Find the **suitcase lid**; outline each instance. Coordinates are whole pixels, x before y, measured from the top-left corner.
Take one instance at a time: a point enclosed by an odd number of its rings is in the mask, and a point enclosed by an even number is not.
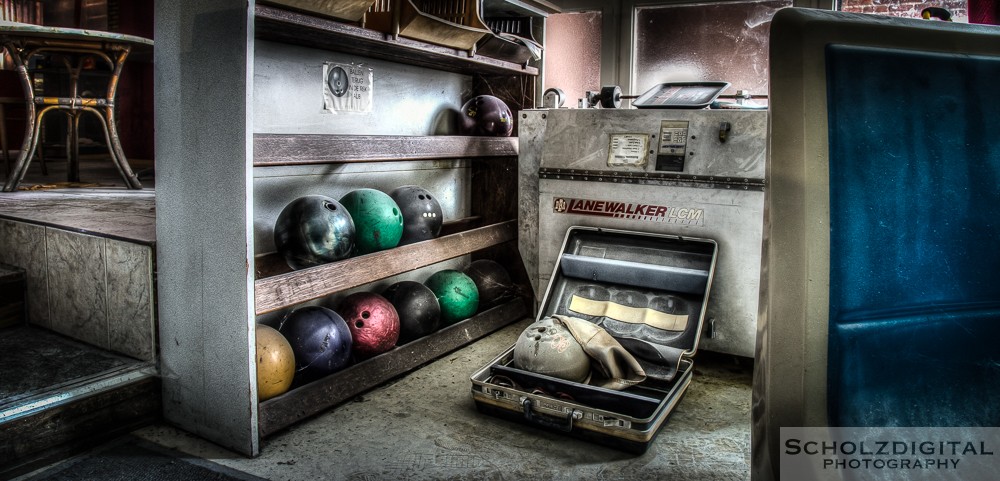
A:
[[[718,247],[715,240],[642,232],[575,226],[568,229],[536,320],[556,314],[581,318],[597,324],[606,330],[640,361],[648,377],[671,381],[679,369],[682,360],[690,361],[696,352],[700,338],[717,257]]]

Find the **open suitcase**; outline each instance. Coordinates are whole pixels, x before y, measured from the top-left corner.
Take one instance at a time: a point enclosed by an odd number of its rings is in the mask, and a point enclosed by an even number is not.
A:
[[[514,345],[472,375],[472,396],[479,412],[559,432],[634,453],[645,452],[690,384],[693,370],[693,358],[698,345],[717,256],[717,244],[714,240],[588,227],[571,227],[567,232],[558,260],[536,319],[557,315],[578,317],[602,326],[637,359],[647,374],[646,380],[625,390],[619,391],[560,379],[520,369],[513,362]]]

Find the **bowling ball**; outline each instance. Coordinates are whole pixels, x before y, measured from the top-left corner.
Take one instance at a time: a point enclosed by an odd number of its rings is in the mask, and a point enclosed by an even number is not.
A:
[[[473,262],[462,271],[474,281],[479,294],[479,310],[484,311],[500,304],[514,296],[514,285],[508,272],[498,263],[492,260],[482,259]]]
[[[256,324],[256,352],[258,400],[263,401],[284,393],[291,387],[295,373],[295,356],[291,346],[281,333],[271,327],[261,324]]]
[[[348,211],[337,200],[321,195],[308,195],[294,200],[285,206],[279,215],[274,227],[274,239],[277,250],[283,255],[290,267],[298,269],[314,266],[348,257],[353,249],[355,241],[355,225]]]
[[[470,317],[477,312],[479,301],[479,295],[475,283],[470,277],[458,270],[448,269],[434,273],[424,283],[437,297],[441,311],[441,320],[444,326],[450,325]]]
[[[461,132],[466,135],[487,136],[508,136],[512,135],[514,118],[510,109],[503,101],[496,97],[489,95],[479,95],[466,102],[462,108]]]
[[[402,281],[393,284],[383,291],[382,295],[394,306],[399,316],[400,324],[400,334],[396,345],[402,345],[436,331],[440,325],[441,311],[436,295],[426,286],[416,281]]]
[[[340,199],[340,203],[345,207],[354,221],[356,233],[353,255],[361,255],[396,247],[401,239],[403,228],[403,218],[398,206],[389,195],[374,189],[365,188],[354,190],[349,192]]]
[[[575,382],[585,382],[591,373],[591,360],[585,350],[572,334],[562,323],[551,317],[545,317],[529,325],[521,334],[515,342],[512,362],[517,368]]]
[[[342,369],[349,364],[352,345],[351,331],[342,317],[332,310],[319,306],[307,306],[293,310],[281,320],[278,330],[288,341],[294,353],[297,368],[296,375],[296,382],[309,382]]]
[[[404,245],[435,238],[439,236],[443,220],[443,216],[441,206],[431,193],[421,187],[413,185],[406,185],[393,190],[389,195],[399,207],[403,218],[403,233],[399,244]]]
[[[353,338],[352,352],[357,358],[362,359],[374,356],[392,349],[396,345],[400,332],[400,322],[397,312],[391,303],[379,294],[370,292],[356,292],[345,297],[340,303],[336,310],[345,320]]]

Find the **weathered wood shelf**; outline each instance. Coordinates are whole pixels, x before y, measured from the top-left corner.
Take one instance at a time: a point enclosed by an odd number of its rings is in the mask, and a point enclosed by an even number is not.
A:
[[[517,232],[516,205],[509,196],[517,191],[516,166],[518,139],[512,137],[291,134],[258,133],[253,136],[253,168],[318,164],[466,159],[479,160],[471,163],[473,197],[467,217],[446,223],[439,238],[291,272],[278,253],[263,254],[255,258],[254,311],[259,316],[465,255],[507,260],[520,297],[414,341],[258,404],[258,435],[262,438],[339,404],[532,314],[534,302],[516,246]],[[269,5],[254,5],[254,32],[255,38],[472,76],[476,79],[520,79],[537,76],[539,69],[393,35],[347,23]],[[558,8],[544,0],[520,0],[504,5],[505,9],[515,6],[538,14]]]
[[[419,160],[518,156],[518,139],[514,137],[444,136],[346,135],[308,134],[254,134],[254,167],[332,163]]]
[[[445,354],[470,343],[531,314],[524,300],[519,297],[507,303],[480,313],[471,318],[446,327],[432,334],[403,345],[308,384],[298,387],[279,396],[260,403],[258,424],[261,436],[267,436],[292,424],[352,398],[401,374],[408,372]]]
[[[309,47],[348,53],[400,63],[465,74],[504,75],[521,75],[538,76],[538,68],[516,64],[482,56],[471,56],[465,51],[426,43],[401,37],[395,38],[389,34],[337,21],[265,5],[255,5],[255,37],[262,39]]]
[[[344,290],[360,286],[415,269],[516,240],[516,219],[495,224],[438,238],[314,267],[256,280],[254,288],[256,315],[265,314]]]

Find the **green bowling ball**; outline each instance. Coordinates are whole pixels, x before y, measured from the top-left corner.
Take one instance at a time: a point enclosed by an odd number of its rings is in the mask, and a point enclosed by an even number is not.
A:
[[[401,211],[393,199],[387,194],[378,190],[366,188],[351,191],[346,194],[339,201],[349,213],[355,224],[355,241],[353,255],[361,255],[392,248],[397,246],[402,236],[403,230],[403,219]]]
[[[438,300],[441,312],[441,322],[444,327],[453,324],[473,316],[478,311],[479,295],[475,282],[470,277],[458,270],[446,269],[433,274],[424,283],[434,294]]]

